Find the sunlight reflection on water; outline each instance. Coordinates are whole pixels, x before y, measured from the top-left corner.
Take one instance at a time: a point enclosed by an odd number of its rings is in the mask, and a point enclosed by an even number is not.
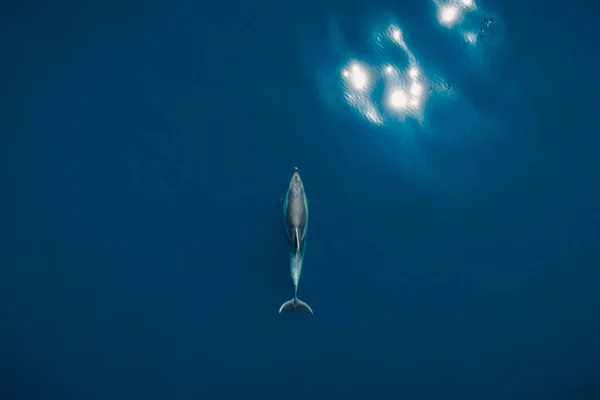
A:
[[[424,69],[411,48],[409,39],[397,21],[388,21],[373,27],[371,34],[371,44],[384,58],[383,62],[376,63],[363,58],[348,58],[339,73],[345,103],[355,110],[367,121],[377,126],[381,126],[413,120],[420,124],[424,122],[425,110],[431,97],[435,95],[448,99],[456,95],[453,86],[440,75]],[[476,48],[486,36],[493,21],[480,10],[473,0],[457,0],[447,1],[433,0],[436,10],[437,22],[442,28],[458,32],[461,41],[469,48]],[[403,58],[393,54],[393,48],[401,51]],[[479,21],[479,31],[477,25],[473,21]]]

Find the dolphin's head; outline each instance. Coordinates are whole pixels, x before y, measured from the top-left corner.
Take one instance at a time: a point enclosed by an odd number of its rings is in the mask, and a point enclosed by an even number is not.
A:
[[[290,187],[295,187],[302,188],[303,186],[301,178],[297,167],[294,167],[294,169],[290,182]]]
[[[297,167],[294,167],[294,169],[292,177],[292,182],[297,183],[301,183],[301,181],[298,169]]]

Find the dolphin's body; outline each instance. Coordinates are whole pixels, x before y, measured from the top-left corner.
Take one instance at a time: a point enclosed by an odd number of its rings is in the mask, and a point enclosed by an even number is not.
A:
[[[291,245],[290,254],[290,271],[292,280],[294,287],[294,297],[281,305],[279,312],[280,313],[285,309],[296,309],[308,312],[313,313],[311,308],[297,297],[298,284],[302,270],[303,260],[306,242],[306,235],[308,223],[308,204],[302,181],[297,168],[295,168],[287,191],[282,198],[286,232]]]

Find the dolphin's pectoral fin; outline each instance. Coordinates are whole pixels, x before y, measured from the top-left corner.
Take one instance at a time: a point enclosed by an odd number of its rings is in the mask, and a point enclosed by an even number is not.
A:
[[[284,201],[285,195],[282,195],[279,200],[280,203],[283,203]]]

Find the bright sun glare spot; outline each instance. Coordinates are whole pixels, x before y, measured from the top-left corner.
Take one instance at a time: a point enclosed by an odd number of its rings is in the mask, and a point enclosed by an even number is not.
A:
[[[470,8],[474,8],[475,4],[474,5],[474,0],[462,0],[462,3],[465,7]]]
[[[410,93],[414,96],[419,96],[421,95],[423,90],[422,86],[418,83],[413,83],[410,89]]]
[[[401,29],[394,22],[373,33],[375,43],[381,51],[386,51],[390,45],[404,54],[404,64],[394,64],[397,60],[393,58],[376,65],[370,65],[356,59],[352,60],[340,71],[342,84],[344,89],[344,97],[347,104],[358,112],[362,118],[376,125],[383,125],[389,123],[403,123],[407,118],[416,119],[422,122],[424,108],[428,99],[429,87],[426,70],[422,70],[419,61],[412,52]],[[470,4],[474,4],[474,0],[435,0],[436,4],[440,4],[438,11],[438,17],[441,23],[449,27],[460,21],[462,11],[467,9]],[[388,42],[385,47],[383,41]]]
[[[402,38],[402,32],[397,28],[393,28],[392,31],[391,36],[392,34],[392,39],[397,42],[400,42]]]
[[[444,25],[449,27],[455,23],[458,17],[458,7],[451,5],[447,5],[440,8],[439,14],[440,23]]]
[[[368,75],[366,70],[361,65],[357,63],[353,63],[349,69],[344,69],[342,73],[343,77],[348,80],[354,89],[358,90],[362,90],[366,88],[368,84]]]
[[[418,68],[414,67],[411,67],[409,71],[409,76],[413,79],[417,78],[419,76],[419,72]]]
[[[356,90],[361,90],[367,86],[368,78],[366,71],[358,64],[354,64],[351,69],[351,78],[352,84]]]
[[[389,102],[390,106],[396,109],[400,109],[405,107],[407,102],[407,98],[405,93],[401,90],[397,89],[393,91],[392,92],[389,98]]]

